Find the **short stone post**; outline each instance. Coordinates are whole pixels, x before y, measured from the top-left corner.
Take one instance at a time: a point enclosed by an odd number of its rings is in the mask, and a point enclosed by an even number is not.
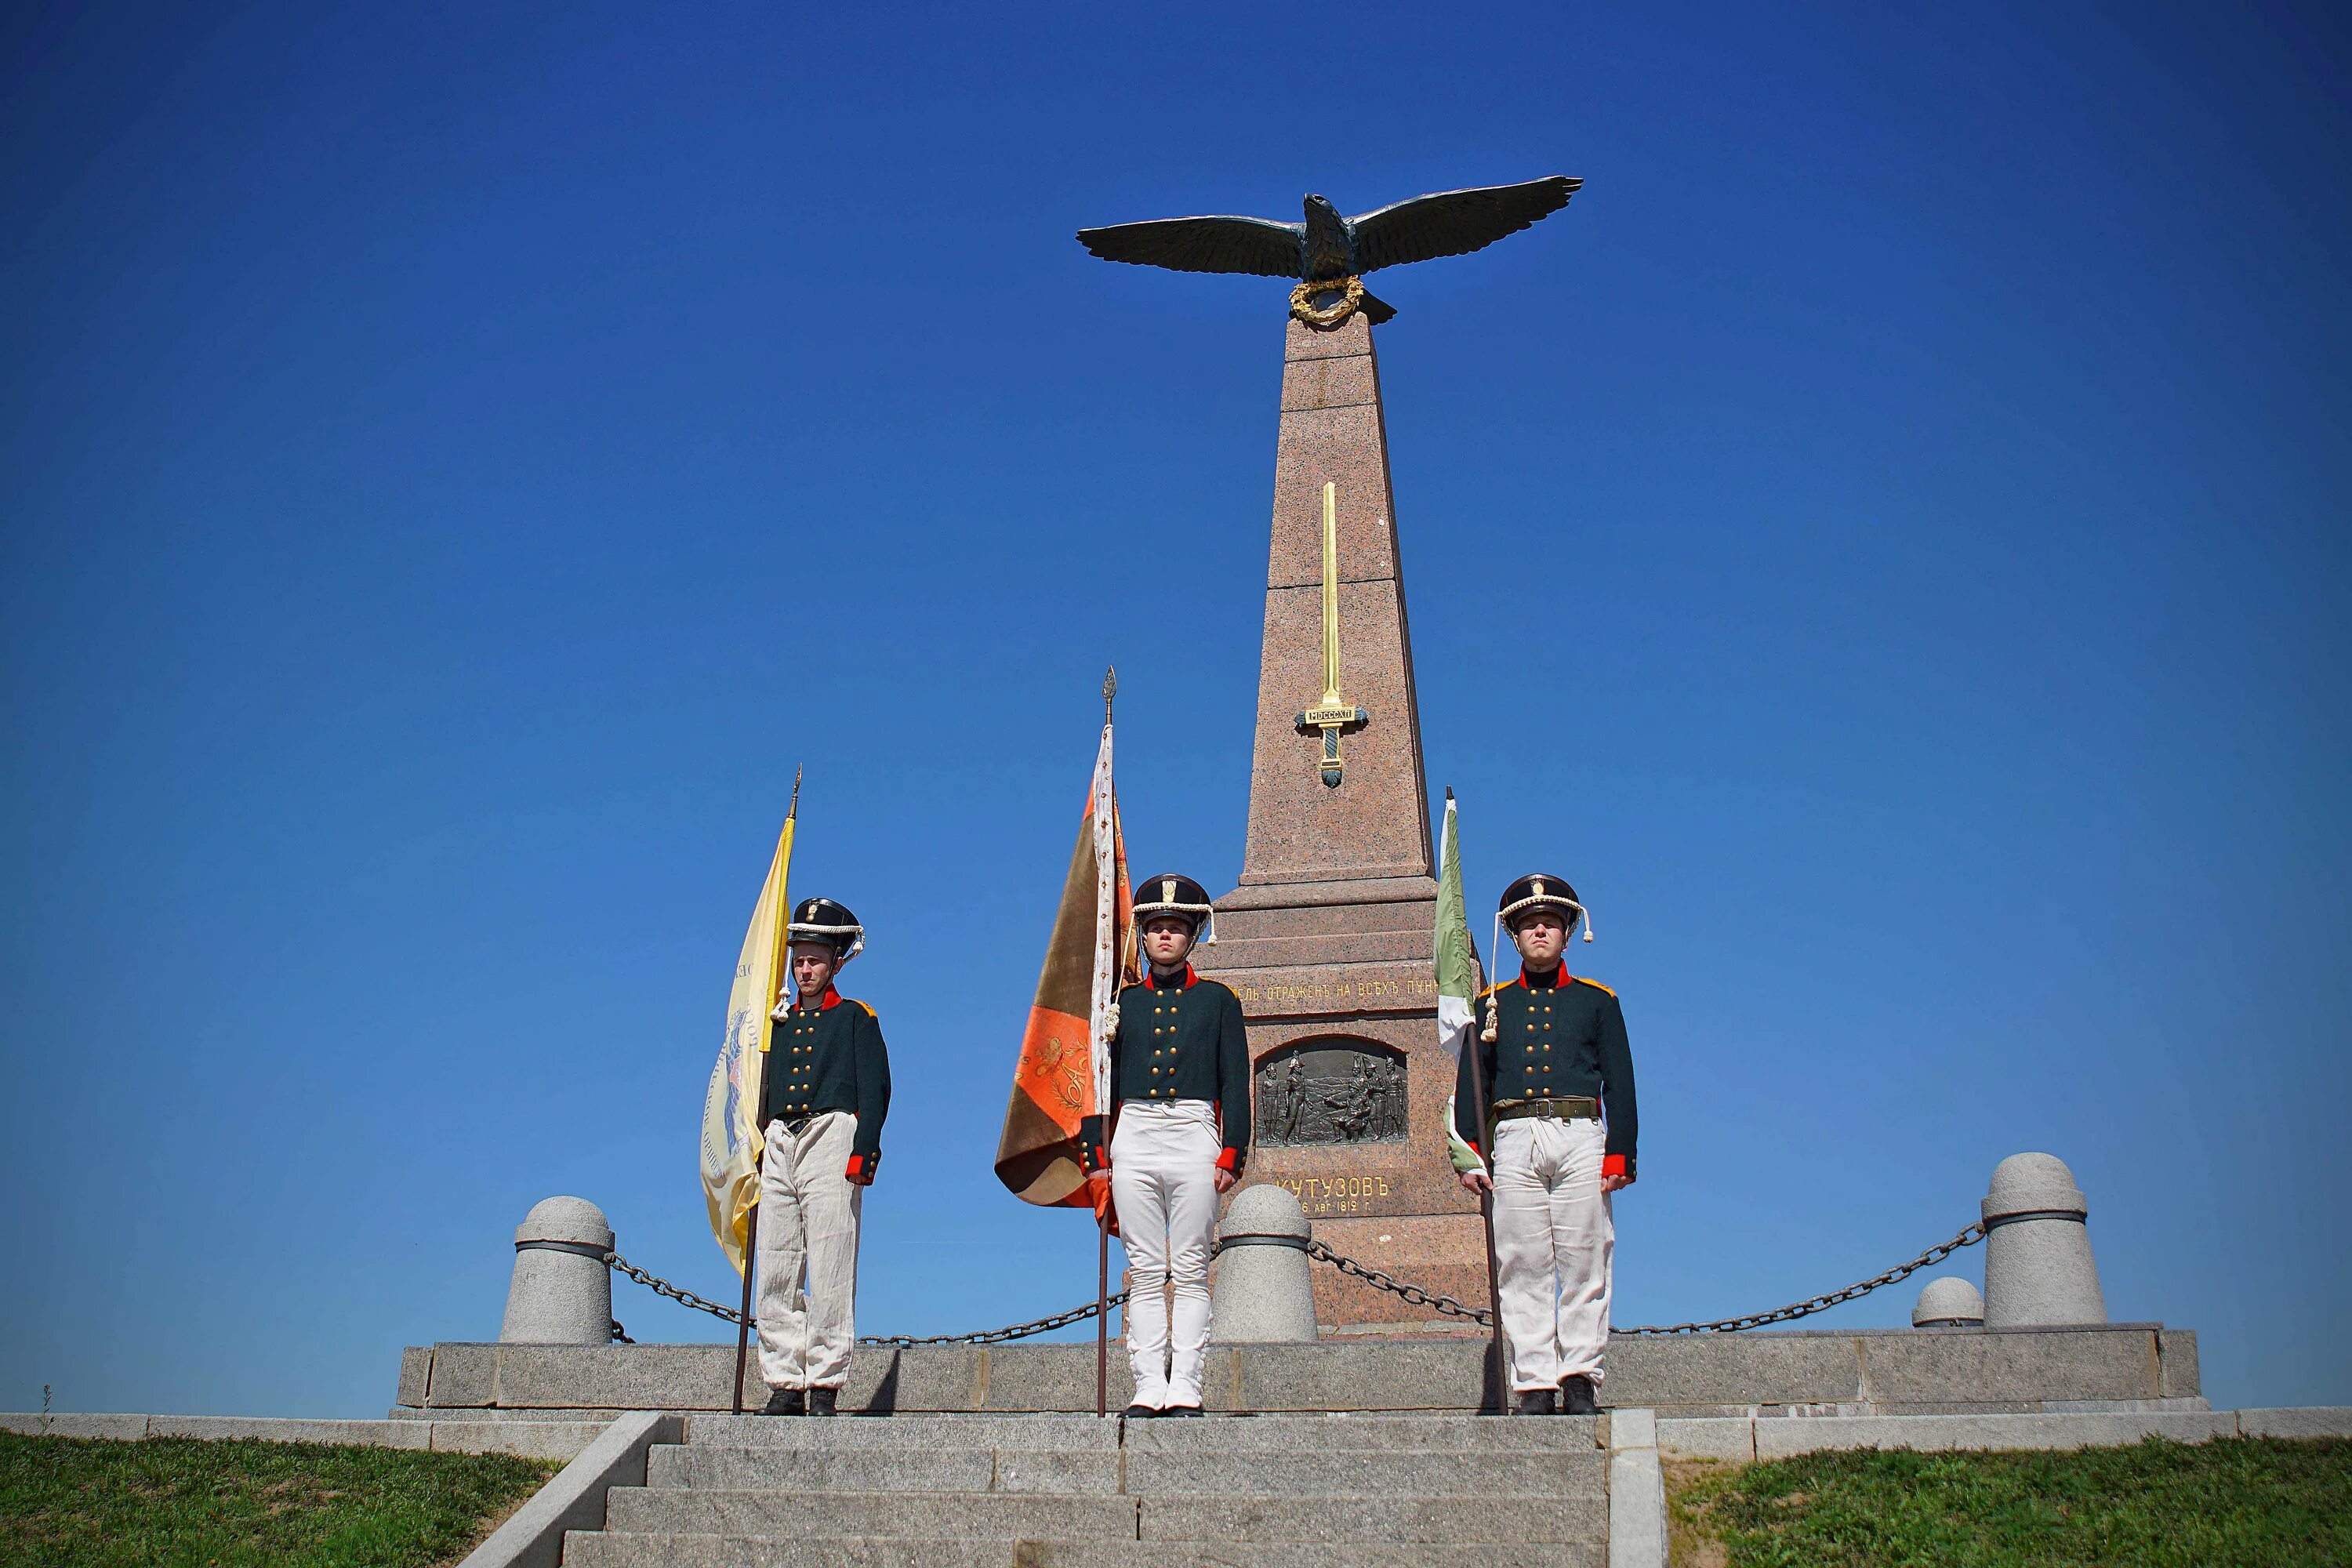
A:
[[[1928,1282],[1921,1292],[1911,1316],[1914,1328],[1983,1328],[1986,1312],[1983,1299],[1973,1284],[1958,1277],[1940,1277]]]
[[[2026,1152],[2005,1158],[1995,1170],[1980,1211],[1988,1230],[1983,1319],[1987,1328],[2107,1322],[2107,1315],[2087,1234],[2087,1201],[2064,1163],[2048,1153]]]
[[[1219,1258],[1213,1303],[1213,1335],[1219,1343],[1313,1342],[1318,1339],[1307,1248],[1312,1233],[1298,1198],[1284,1187],[1263,1183],[1244,1189],[1233,1197],[1219,1230]]]
[[[604,1345],[611,1342],[611,1274],[603,1258],[613,1248],[614,1234],[601,1210],[584,1199],[556,1195],[536,1205],[515,1233],[516,1256],[499,1342]]]

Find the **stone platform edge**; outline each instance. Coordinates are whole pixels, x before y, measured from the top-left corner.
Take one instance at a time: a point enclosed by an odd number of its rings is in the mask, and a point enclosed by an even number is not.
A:
[[[569,1462],[589,1447],[611,1425],[611,1418],[579,1420],[440,1419],[326,1419],[88,1413],[0,1413],[0,1430],[18,1435],[122,1440],[177,1437],[214,1440],[247,1439],[483,1454],[498,1453],[530,1458]]]
[[[2150,1323],[2014,1329],[1801,1331],[1667,1339],[1620,1337],[1612,1341],[1603,1404],[1683,1417],[1875,1416],[2203,1409],[2194,1333]],[[734,1348],[722,1343],[594,1346],[449,1342],[404,1351],[392,1415],[414,1418],[530,1419],[633,1410],[723,1411],[730,1407]],[[1483,1341],[1212,1345],[1203,1385],[1209,1409],[1227,1412],[1475,1411],[1487,1402]],[[1087,1413],[1094,1407],[1094,1347],[1076,1342],[986,1347],[859,1348],[841,1399],[845,1413]],[[1129,1398],[1125,1357],[1112,1358],[1110,1404],[1117,1409]],[[765,1398],[753,1370],[741,1392],[748,1409]]]
[[[1746,1463],[1840,1449],[1906,1449],[1917,1452],[2067,1449],[2131,1445],[2151,1436],[2189,1444],[2231,1437],[2352,1438],[2352,1406],[2244,1408],[2233,1411],[2157,1410],[2004,1415],[1848,1416],[1659,1417],[1656,1422],[1656,1447],[1664,1458]]]

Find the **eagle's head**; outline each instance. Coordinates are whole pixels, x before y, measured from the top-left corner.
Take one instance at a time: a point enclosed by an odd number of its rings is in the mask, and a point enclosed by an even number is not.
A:
[[[1352,271],[1351,238],[1346,219],[1325,196],[1310,193],[1304,197],[1304,276],[1308,279],[1344,277]]]

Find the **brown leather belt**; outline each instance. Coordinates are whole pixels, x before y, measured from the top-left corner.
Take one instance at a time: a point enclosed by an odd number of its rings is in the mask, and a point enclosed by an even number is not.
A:
[[[1497,1122],[1528,1117],[1550,1117],[1567,1120],[1599,1120],[1601,1113],[1599,1100],[1588,1097],[1561,1097],[1501,1101],[1495,1106],[1493,1119]]]

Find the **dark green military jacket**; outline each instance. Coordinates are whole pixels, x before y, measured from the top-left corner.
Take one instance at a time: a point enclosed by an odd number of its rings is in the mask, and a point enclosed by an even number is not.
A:
[[[764,1065],[759,1125],[834,1110],[850,1111],[858,1117],[852,1154],[878,1158],[880,1135],[890,1100],[891,1084],[886,1046],[873,1008],[859,1001],[845,999],[830,986],[814,1007],[796,1003],[774,1022]]]
[[[1484,1076],[1488,1105],[1537,1098],[1585,1097],[1601,1100],[1607,1126],[1603,1173],[1633,1175],[1638,1128],[1635,1086],[1626,1028],[1618,998],[1607,986],[1556,970],[1549,974],[1528,974],[1483,993],[1474,1005],[1470,1041]],[[1486,1134],[1472,1086],[1471,1052],[1465,1049],[1457,1078],[1454,1126],[1459,1136],[1485,1157]],[[1497,1039],[1491,1045],[1482,1042],[1489,994],[1498,1005]]]
[[[1163,979],[1155,975],[1120,993],[1119,1023],[1111,1058],[1111,1104],[1191,1100],[1208,1101],[1218,1108],[1223,1149],[1218,1164],[1236,1172],[1251,1140],[1251,1082],[1245,1027],[1238,997],[1223,984],[1199,978],[1188,963],[1181,973]]]

